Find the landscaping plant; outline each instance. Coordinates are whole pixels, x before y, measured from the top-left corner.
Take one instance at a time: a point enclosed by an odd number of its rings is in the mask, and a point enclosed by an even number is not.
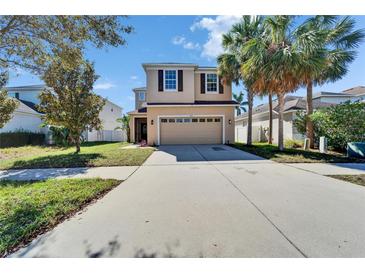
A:
[[[12,114],[19,104],[19,102],[12,98],[8,97],[7,91],[2,89],[3,88],[7,82],[8,76],[9,75],[5,72],[1,72],[3,73],[0,73],[0,129],[3,128],[6,123],[12,118]],[[1,143],[1,138],[0,141]]]
[[[317,110],[310,116],[314,124],[317,131],[317,136],[325,136],[328,140],[328,145],[339,151],[345,150],[348,142],[365,142],[365,103],[361,102],[347,102],[342,104],[336,105],[326,108]]]
[[[93,64],[87,62],[81,61],[76,65],[69,67],[67,61],[66,64],[61,56],[51,64],[42,77],[47,86],[39,96],[41,101],[38,107],[40,111],[45,113],[42,119],[48,124],[64,127],[68,129],[68,139],[76,148],[76,153],[80,153],[81,136],[83,131],[95,129],[100,131],[101,127],[101,122],[99,115],[105,103],[105,99],[98,95],[92,92],[93,85],[98,77],[95,73]]]

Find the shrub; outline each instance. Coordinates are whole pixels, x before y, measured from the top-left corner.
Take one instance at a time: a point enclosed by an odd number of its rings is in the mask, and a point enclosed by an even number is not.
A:
[[[69,138],[69,131],[67,128],[60,126],[50,126],[49,128],[51,132],[52,139],[55,145],[60,146],[68,146],[70,145]]]
[[[309,118],[304,110],[301,110],[296,112],[294,121],[293,122],[294,125],[297,131],[301,134],[305,136],[306,136],[306,121],[311,118]],[[313,123],[314,131],[314,135],[315,145],[318,145],[319,141],[318,130],[316,123]]]
[[[37,133],[24,131],[20,131],[16,132],[6,132],[0,133],[0,146],[1,148],[10,147],[15,147],[29,145],[43,145],[45,141],[45,134],[41,133]]]
[[[303,141],[290,139],[286,139],[284,143],[284,147],[287,148],[302,148],[303,146]]]
[[[316,126],[316,136],[325,136],[328,140],[328,145],[337,150],[345,150],[348,142],[365,142],[365,103],[359,102],[347,102],[342,104],[336,105],[315,111],[310,117]]]

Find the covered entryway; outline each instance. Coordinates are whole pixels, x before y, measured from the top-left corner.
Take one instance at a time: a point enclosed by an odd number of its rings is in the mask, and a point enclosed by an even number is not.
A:
[[[223,117],[167,117],[160,119],[160,145],[175,144],[223,144]]]
[[[147,118],[135,118],[135,141],[136,143],[145,142],[147,141]]]

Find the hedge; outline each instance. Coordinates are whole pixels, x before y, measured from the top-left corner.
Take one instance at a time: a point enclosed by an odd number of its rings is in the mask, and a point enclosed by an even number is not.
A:
[[[41,133],[27,132],[24,131],[20,132],[8,132],[0,133],[0,148],[11,147],[16,147],[28,145],[43,145],[45,142],[45,134]]]

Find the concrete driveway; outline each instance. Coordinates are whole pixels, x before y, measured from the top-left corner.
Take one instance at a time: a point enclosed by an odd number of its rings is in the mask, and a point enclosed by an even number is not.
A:
[[[88,207],[86,211],[57,226],[54,230],[38,238],[29,246],[12,255],[16,257],[365,257],[365,188],[309,172],[286,165],[275,163],[226,146],[197,146],[171,146],[161,147],[127,180],[98,202]]]

